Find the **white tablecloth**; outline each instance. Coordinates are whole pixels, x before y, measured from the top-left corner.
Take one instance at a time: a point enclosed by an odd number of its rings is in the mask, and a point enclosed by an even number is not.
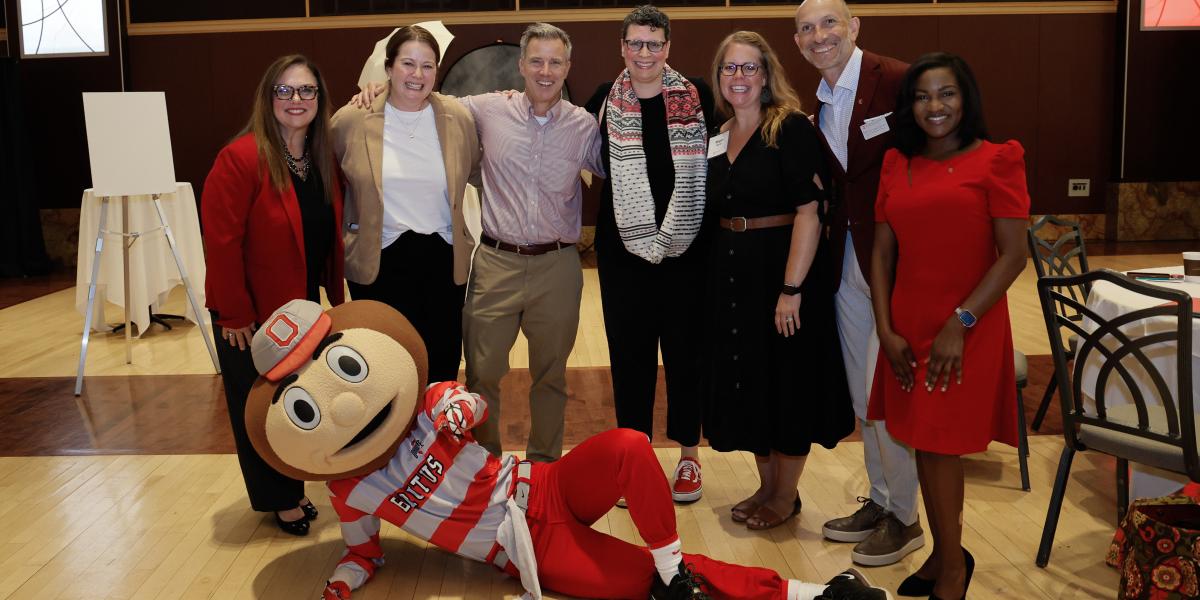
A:
[[[1162,305],[1162,300],[1137,294],[1101,280],[1094,285],[1086,305],[1102,318],[1110,319],[1135,310]],[[1186,481],[1187,477],[1135,465],[1131,479],[1131,498],[1160,496],[1173,492]],[[1145,349],[1146,355],[1162,375],[1173,395],[1177,379],[1176,362],[1176,343],[1154,345]],[[1121,329],[1125,334],[1135,338],[1175,328],[1175,319],[1168,317],[1157,317],[1140,321]],[[1102,363],[1099,353],[1093,353],[1085,363],[1081,379],[1081,388],[1088,399],[1092,398],[1090,391],[1095,389],[1099,368]],[[1132,397],[1116,372],[1109,376],[1105,397],[1107,404],[1132,403]],[[1161,404],[1153,385],[1141,369],[1130,366],[1130,373],[1138,385],[1143,397],[1148,403]],[[1200,320],[1194,318],[1192,322],[1193,338],[1191,365],[1193,374],[1200,372]],[[1194,298],[1200,297],[1200,283],[1176,282],[1145,282],[1186,292]],[[1183,266],[1137,269],[1141,271],[1173,273],[1183,273]],[[1200,389],[1193,385],[1193,407],[1200,413]],[[1089,329],[1095,325],[1085,318],[1084,327]],[[1131,358],[1127,365],[1134,365]]]
[[[136,331],[140,336],[150,325],[150,307],[157,309],[164,303],[173,288],[183,283],[154,206],[152,196],[129,196],[129,232],[143,232],[130,249],[130,293],[132,302],[130,320],[137,325]],[[198,304],[203,307],[205,303],[204,289],[206,272],[198,217],[193,189],[188,182],[177,183],[177,193],[160,195],[160,202],[171,230]],[[122,232],[122,201],[118,198],[109,198],[106,229],[114,233],[106,235],[98,276],[93,330],[107,332],[111,328],[104,319],[103,308],[105,300],[125,308],[123,280],[122,239],[116,232]],[[80,214],[76,301],[76,309],[86,316],[88,287],[95,251],[95,238],[99,222],[102,201],[89,189],[84,191]],[[185,301],[186,318],[198,324],[202,324]],[[114,321],[123,321],[123,315],[114,315]]]

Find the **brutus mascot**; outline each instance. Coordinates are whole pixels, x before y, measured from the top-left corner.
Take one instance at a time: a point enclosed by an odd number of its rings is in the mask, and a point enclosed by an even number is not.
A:
[[[325,312],[318,304],[296,299],[275,312],[253,337],[252,356],[260,375],[247,401],[246,424],[253,444],[268,464],[296,479],[327,481],[347,549],[324,589],[325,600],[346,600],[385,563],[379,539],[380,518],[461,557],[492,564],[521,581],[529,597],[540,598],[542,586],[573,596],[604,599],[689,598],[880,600],[889,597],[883,590],[870,587],[858,572],[846,571],[824,585],[783,579],[769,569],[733,565],[682,552],[669,487],[645,434],[619,428],[592,437],[552,464],[523,462],[510,455],[498,460],[474,441],[470,429],[488,417],[486,402],[454,381],[427,384],[426,351],[422,340],[403,316],[382,302],[352,301]],[[589,528],[624,495],[630,515],[647,546],[631,544]]]

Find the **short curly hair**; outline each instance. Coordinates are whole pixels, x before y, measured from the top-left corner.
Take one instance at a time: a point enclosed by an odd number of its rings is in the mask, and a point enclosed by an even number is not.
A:
[[[622,25],[622,29],[621,38],[625,39],[629,28],[634,25],[646,26],[662,30],[666,41],[670,41],[670,24],[669,17],[658,8],[648,4],[635,7],[625,18]]]

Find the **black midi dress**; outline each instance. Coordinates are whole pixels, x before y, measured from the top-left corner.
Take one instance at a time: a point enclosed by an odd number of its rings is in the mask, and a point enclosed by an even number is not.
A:
[[[718,227],[712,240],[710,275],[706,291],[706,327],[708,354],[705,391],[704,433],[713,448],[720,451],[743,450],[762,456],[774,451],[791,456],[807,455],[813,442],[830,449],[854,429],[854,420],[836,325],[833,290],[827,276],[827,242],[821,233],[817,252],[801,286],[800,325],[798,334],[785,338],[775,329],[774,312],[782,289],[791,242],[791,225],[738,232]],[[711,227],[721,218],[794,215],[798,206],[821,199],[824,193],[812,182],[815,173],[827,182],[825,162],[816,130],[802,114],[789,116],[778,133],[776,148],[767,147],[759,131],[754,134],[731,165],[727,153],[709,159],[707,194]]]

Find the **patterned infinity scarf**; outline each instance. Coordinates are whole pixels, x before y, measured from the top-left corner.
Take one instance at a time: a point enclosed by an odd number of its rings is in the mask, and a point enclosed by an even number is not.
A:
[[[697,90],[687,79],[669,67],[663,67],[663,93],[666,110],[666,123],[675,174],[675,185],[661,227],[656,227],[655,204],[649,184],[642,135],[642,112],[627,68],[617,77],[607,99],[605,110],[609,140],[610,170],[615,221],[623,243],[628,251],[654,264],[660,263],[664,257],[682,255],[697,235],[703,219],[706,179],[706,129]]]

